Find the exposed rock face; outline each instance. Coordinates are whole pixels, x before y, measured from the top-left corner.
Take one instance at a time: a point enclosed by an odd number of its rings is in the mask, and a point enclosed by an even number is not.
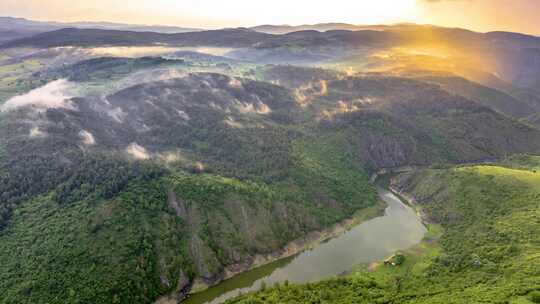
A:
[[[191,287],[191,282],[189,278],[185,275],[182,270],[179,275],[179,279],[178,279],[176,291],[168,295],[163,296],[156,301],[155,304],[176,304],[180,302],[186,298]]]
[[[183,220],[187,220],[188,218],[188,214],[186,204],[183,200],[179,200],[173,190],[169,190],[168,193],[169,206],[175,210],[177,216],[183,219]]]
[[[364,148],[361,152],[361,157],[364,162],[372,164],[376,168],[390,168],[399,167],[409,163],[412,157],[414,146],[412,146],[410,142],[408,143],[403,139],[383,135],[379,136],[369,134],[362,138],[362,145]]]
[[[249,268],[255,261],[258,254],[270,254],[280,251],[287,242],[283,241],[301,237],[304,232],[318,229],[321,225],[303,211],[291,204],[284,204],[276,202],[269,206],[248,203],[232,199],[225,202],[223,209],[215,210],[202,210],[193,206],[187,209],[187,220],[192,236],[189,240],[189,252],[198,279],[194,282],[193,290],[197,290],[213,284],[223,279],[224,269],[229,266],[227,271],[237,273]],[[177,197],[177,201],[183,201]],[[206,237],[202,238],[203,233]]]
[[[445,197],[446,186],[441,179],[436,178],[432,178],[429,187],[429,191],[422,191],[422,187],[424,187],[423,180],[426,176],[427,172],[420,170],[410,170],[412,171],[401,173],[393,178],[391,179],[391,187],[399,193],[407,196],[411,202],[422,204],[428,202],[435,197],[433,196],[441,197]],[[437,174],[437,172],[431,172],[428,174]]]

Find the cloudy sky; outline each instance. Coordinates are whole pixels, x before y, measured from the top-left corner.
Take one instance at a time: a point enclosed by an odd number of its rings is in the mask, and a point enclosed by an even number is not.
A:
[[[480,31],[505,30],[522,32],[540,35],[540,0],[323,0],[274,0],[270,1],[256,0],[0,0],[0,16],[13,16],[44,20],[71,21],[108,21],[149,24],[161,24],[208,28],[247,26],[262,24],[308,24],[324,22],[343,22],[357,24],[375,24],[404,22],[425,23],[448,26],[469,28]]]

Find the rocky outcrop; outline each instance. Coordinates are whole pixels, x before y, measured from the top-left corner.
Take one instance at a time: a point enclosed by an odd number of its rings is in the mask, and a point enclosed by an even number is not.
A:
[[[360,156],[364,163],[370,164],[375,168],[393,168],[402,166],[408,164],[410,161],[414,152],[415,147],[406,141],[406,139],[389,136],[372,134],[366,134],[362,138],[362,149],[360,152]]]

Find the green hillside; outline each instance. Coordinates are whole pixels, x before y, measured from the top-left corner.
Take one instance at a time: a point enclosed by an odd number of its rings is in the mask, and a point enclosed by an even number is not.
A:
[[[1,247],[0,284],[2,303],[150,303],[162,294],[184,288],[196,278],[209,285],[220,279],[224,267],[236,263],[246,263],[254,254],[276,252],[292,240],[351,216],[355,211],[376,204],[376,195],[364,171],[346,154],[329,143],[314,143],[299,142],[294,145],[294,164],[290,174],[285,180],[270,183],[228,178],[208,173],[203,174],[165,169],[150,162],[137,163],[114,159],[85,157],[89,160],[79,164],[79,172],[46,193],[20,200],[8,210],[4,209],[4,227],[0,236]]]
[[[430,232],[423,243],[405,252],[403,263],[396,266],[380,265],[372,271],[366,271],[363,267],[347,276],[318,283],[303,285],[286,284],[255,293],[242,296],[227,303],[538,303],[540,288],[540,238],[540,174],[537,170],[540,161],[538,157],[517,157],[499,166],[491,165],[453,168],[449,169],[429,169],[403,174],[393,180],[394,186],[414,197],[419,207],[430,223]],[[437,232],[442,227],[442,236]]]

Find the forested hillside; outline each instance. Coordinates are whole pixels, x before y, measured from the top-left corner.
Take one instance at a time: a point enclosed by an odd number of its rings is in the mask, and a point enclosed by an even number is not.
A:
[[[540,291],[540,261],[538,254],[540,247],[540,175],[537,171],[540,165],[539,157],[519,156],[498,165],[471,166],[446,169],[428,169],[402,174],[393,179],[393,187],[409,197],[431,225],[423,243],[401,254],[400,261],[394,260],[395,265],[381,264],[366,271],[363,266],[349,275],[323,282],[304,285],[283,284],[252,294],[245,295],[226,303],[484,303],[538,303]]]

